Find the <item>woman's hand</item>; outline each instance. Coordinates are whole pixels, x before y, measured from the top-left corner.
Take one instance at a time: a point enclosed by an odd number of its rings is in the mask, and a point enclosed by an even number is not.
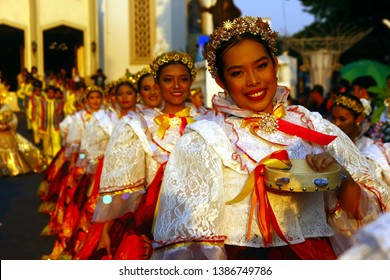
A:
[[[310,154],[306,155],[306,160],[310,167],[314,170],[319,171],[323,171],[333,163],[339,164],[338,163],[334,158],[334,157],[329,154],[330,153],[323,152],[325,153],[315,154]]]
[[[342,181],[341,187],[339,188],[337,193],[341,208],[342,208],[347,212],[349,216],[353,217],[356,219],[361,219],[364,215],[364,211],[360,207],[361,191],[359,185],[354,180],[348,171],[336,161],[336,159],[328,153],[324,153],[316,154],[310,154],[306,156],[306,160],[310,167],[314,170],[318,171],[322,171],[326,169],[330,164],[335,163],[341,166],[341,173],[344,178]]]

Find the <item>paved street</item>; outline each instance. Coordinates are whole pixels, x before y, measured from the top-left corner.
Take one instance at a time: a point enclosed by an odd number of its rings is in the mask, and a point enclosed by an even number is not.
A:
[[[48,222],[49,216],[36,212],[41,201],[36,193],[43,176],[42,174],[29,174],[15,177],[0,177],[0,260],[38,260],[43,254],[47,254],[51,252],[55,238],[53,237],[41,237],[40,233],[43,228]],[[18,132],[31,141],[32,134],[26,130],[26,126],[23,114],[17,113],[19,119]]]

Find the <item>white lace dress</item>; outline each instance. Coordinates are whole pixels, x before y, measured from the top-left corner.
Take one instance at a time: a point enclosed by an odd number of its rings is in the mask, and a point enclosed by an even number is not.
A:
[[[386,183],[389,193],[390,191],[390,143],[375,142],[374,140],[366,136],[362,136],[355,140],[355,144],[362,153],[362,154],[366,156],[373,165],[374,172],[378,177],[382,179],[382,181]],[[390,211],[390,202],[388,199],[387,206],[387,211]]]
[[[149,163],[153,161],[152,157],[153,153],[150,147],[147,135],[147,127],[142,117],[138,113],[130,112],[120,119],[113,130],[104,155],[104,159],[99,190],[99,196],[96,205],[93,218],[93,222],[105,222],[122,216],[128,212],[132,212],[136,210],[140,202],[142,195],[146,192],[146,188],[148,184],[148,174],[150,174]]]
[[[289,122],[330,135],[337,135],[336,139],[325,147],[306,141],[299,137],[289,135],[279,131],[269,134],[258,131],[258,137],[253,135],[247,127],[241,128],[243,117],[254,114],[239,108],[228,99],[214,96],[214,105],[227,114],[226,118],[220,113],[208,113],[207,118],[187,126],[186,132],[177,143],[172,152],[164,174],[157,217],[154,229],[154,253],[151,259],[225,259],[224,244],[254,247],[263,247],[263,239],[254,216],[249,240],[246,239],[250,207],[250,196],[237,204],[225,205],[241,191],[249,176],[260,160],[277,150],[286,149],[291,159],[304,159],[307,154],[327,151],[341,164],[346,167],[355,180],[361,184],[363,192],[369,199],[368,205],[360,205],[366,215],[363,221],[357,221],[348,217],[338,205],[336,191],[304,193],[277,192],[268,192],[268,196],[282,232],[291,244],[301,243],[307,238],[330,237],[334,239],[335,252],[339,253],[349,246],[344,237],[350,238],[360,224],[375,220],[380,210],[376,197],[365,186],[371,186],[378,189],[387,200],[387,191],[383,183],[372,174],[369,163],[347,136],[339,129],[317,113],[313,113],[300,106],[285,107],[286,115],[282,118]],[[275,100],[276,104],[284,104],[289,93],[286,88],[279,87]],[[288,245],[273,232],[273,246]],[[326,211],[334,213],[327,217]]]
[[[158,132],[159,126],[154,119],[163,113],[158,109],[145,109],[138,114],[131,112],[121,119],[113,132],[104,157],[104,162],[100,185],[100,193],[93,220],[97,222],[102,222],[117,218],[129,212],[134,212],[138,207],[142,197],[155,177],[160,166],[166,162],[175,144],[181,135],[180,130],[180,126],[169,126],[162,138]],[[196,113],[191,110],[190,115]]]
[[[92,114],[90,121],[86,124],[82,133],[79,158],[75,166],[81,167],[86,169],[87,174],[91,174],[95,173],[97,165],[99,161],[103,156],[107,146],[110,137],[114,127],[118,121],[118,117],[117,113],[110,110],[102,109]]]

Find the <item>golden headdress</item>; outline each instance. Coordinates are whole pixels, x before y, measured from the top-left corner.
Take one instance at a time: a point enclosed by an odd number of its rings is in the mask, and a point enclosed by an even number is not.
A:
[[[100,93],[100,94],[103,98],[103,89],[101,87],[94,85],[90,85],[92,86],[88,86],[86,90],[86,96],[88,99],[89,94],[93,92],[97,92]]]
[[[192,96],[194,96],[199,93],[203,94],[202,88],[200,87],[195,88],[191,89],[190,94]]]
[[[359,99],[354,96],[345,94],[338,94],[334,97],[333,102],[333,106],[339,106],[344,108],[348,110],[354,114],[354,115],[358,115],[362,114],[365,110],[365,109],[362,103]]]
[[[150,66],[151,68],[151,72],[154,78],[157,79],[157,75],[159,68],[170,62],[179,62],[187,66],[190,71],[191,76],[192,80],[195,80],[196,76],[196,70],[193,58],[187,53],[183,52],[172,51],[170,52],[166,52],[160,55],[154,60]]]
[[[272,31],[268,23],[262,20],[262,18],[258,17],[244,16],[246,17],[242,17],[236,18],[232,21],[228,20],[223,23],[221,27],[216,28],[214,32],[210,35],[210,39],[203,51],[203,55],[207,61],[208,65],[208,69],[213,78],[217,75],[218,71],[216,64],[216,52],[220,47],[223,42],[229,41],[232,37],[246,33],[248,33],[259,36],[267,43],[270,50],[273,56],[275,56],[277,51],[276,45],[276,41],[278,36],[278,32]]]
[[[150,67],[145,67],[143,68],[134,75],[135,82],[136,82],[137,88],[139,91],[138,87],[138,84],[141,78],[148,74],[151,74],[151,70]]]
[[[127,83],[131,84],[131,85],[137,93],[137,83],[135,78],[134,75],[126,75],[120,78],[116,81],[116,87],[121,84]]]
[[[115,88],[116,86],[117,81],[115,80],[113,81],[109,81],[111,82],[107,83],[105,90],[106,94],[108,95],[112,88]]]

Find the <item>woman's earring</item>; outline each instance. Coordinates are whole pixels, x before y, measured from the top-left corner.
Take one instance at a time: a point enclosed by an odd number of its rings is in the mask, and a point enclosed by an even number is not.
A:
[[[361,124],[362,123],[358,122],[356,124],[359,131],[361,131]]]

